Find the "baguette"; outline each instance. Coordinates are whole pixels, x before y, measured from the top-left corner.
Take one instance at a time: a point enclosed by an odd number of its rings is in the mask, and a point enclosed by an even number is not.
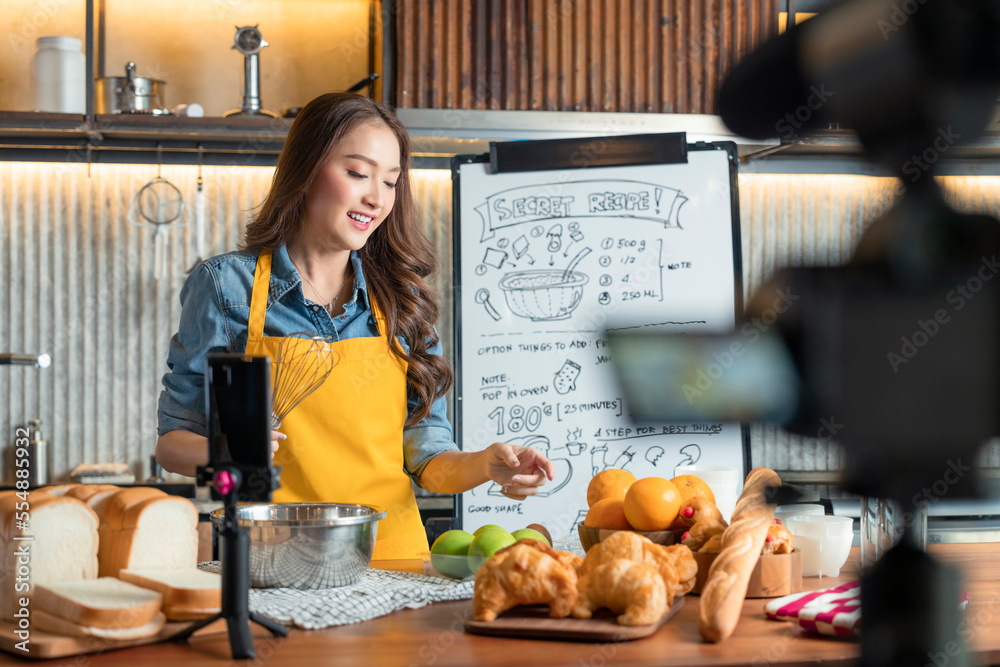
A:
[[[741,614],[750,576],[756,564],[773,518],[774,507],[766,502],[765,491],[767,487],[782,484],[775,471],[765,468],[756,468],[748,475],[741,495],[733,512],[731,524],[722,534],[722,546],[710,569],[701,594],[699,613],[699,633],[710,642],[721,642],[733,634]]]

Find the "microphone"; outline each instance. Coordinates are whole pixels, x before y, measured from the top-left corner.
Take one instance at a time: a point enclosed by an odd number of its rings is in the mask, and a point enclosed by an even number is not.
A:
[[[808,132],[820,125],[819,114],[809,106],[810,90],[799,64],[798,55],[801,29],[793,29],[775,37],[747,56],[733,69],[723,82],[718,95],[718,112],[726,126],[739,136],[751,139],[768,139]]]

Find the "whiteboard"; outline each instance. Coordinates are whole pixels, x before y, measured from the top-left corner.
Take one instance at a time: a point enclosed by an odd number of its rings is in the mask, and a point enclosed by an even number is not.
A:
[[[748,437],[739,424],[713,423],[642,427],[632,423],[612,368],[604,332],[609,325],[694,333],[733,331],[741,304],[739,227],[733,143],[689,145],[687,163],[492,173],[485,156],[458,156],[453,163],[455,237],[456,439],[464,451],[479,451],[497,441],[533,446],[554,462],[557,474],[538,494],[520,503],[504,497],[494,482],[463,493],[456,504],[457,520],[468,530],[492,523],[513,531],[535,522],[544,524],[555,539],[576,539],[576,525],[586,516],[586,489],[594,473],[607,468],[625,468],[639,477],[673,477],[674,466],[689,463],[749,468]]]

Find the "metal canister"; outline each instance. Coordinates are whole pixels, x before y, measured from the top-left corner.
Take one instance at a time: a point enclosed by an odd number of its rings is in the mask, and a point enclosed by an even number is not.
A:
[[[47,448],[47,442],[42,437],[40,428],[42,421],[38,419],[33,419],[28,421],[29,431],[29,439],[28,446],[30,461],[28,481],[30,486],[41,486],[48,483]]]

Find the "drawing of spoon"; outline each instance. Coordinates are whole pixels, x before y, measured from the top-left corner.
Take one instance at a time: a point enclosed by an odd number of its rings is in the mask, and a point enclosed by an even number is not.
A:
[[[591,252],[591,248],[587,247],[580,250],[574,257],[564,271],[562,275],[561,282],[568,282],[570,279],[571,273],[576,266],[585,256]]]
[[[501,316],[489,301],[490,295],[488,290],[484,288],[480,288],[476,293],[474,298],[477,303],[483,304],[488,314],[496,321],[501,320]]]

